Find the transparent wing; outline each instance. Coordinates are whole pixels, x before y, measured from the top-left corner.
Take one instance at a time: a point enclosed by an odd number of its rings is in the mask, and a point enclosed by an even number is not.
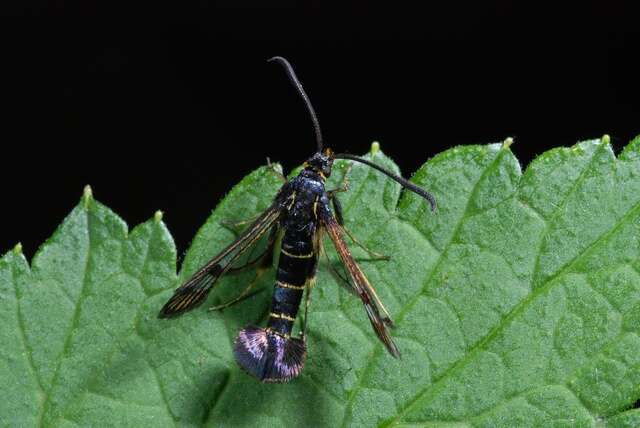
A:
[[[279,203],[275,203],[262,214],[232,243],[224,249],[201,268],[190,278],[175,291],[173,296],[168,300],[159,313],[159,318],[169,318],[178,316],[200,305],[205,299],[217,280],[229,270],[235,261],[261,237],[267,231],[276,225],[281,213],[281,209]]]
[[[320,218],[323,228],[326,230],[334,245],[352,281],[347,283],[360,298],[374,330],[391,355],[397,358],[400,356],[399,350],[391,338],[388,327],[394,325],[389,314],[380,300],[375,290],[369,282],[364,273],[354,260],[343,238],[343,231],[341,227],[328,209],[321,210]]]

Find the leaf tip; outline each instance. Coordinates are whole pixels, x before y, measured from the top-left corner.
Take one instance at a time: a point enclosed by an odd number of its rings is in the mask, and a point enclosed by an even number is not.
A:
[[[163,211],[159,210],[157,210],[154,214],[154,220],[156,223],[160,223],[163,219]]]
[[[22,253],[23,248],[21,243],[19,242],[14,246],[13,251],[15,255],[21,255]]]
[[[505,139],[502,144],[502,149],[509,149],[512,144],[513,144],[514,140],[512,137],[509,137]]]
[[[609,145],[610,143],[610,136],[608,134],[604,134],[601,138],[601,142],[605,145]]]
[[[380,143],[377,141],[373,141],[371,145],[370,152],[373,156],[374,155],[380,151]]]
[[[93,198],[93,194],[91,186],[87,184],[84,188],[83,191],[82,201],[84,205],[85,208],[89,208],[88,207]]]

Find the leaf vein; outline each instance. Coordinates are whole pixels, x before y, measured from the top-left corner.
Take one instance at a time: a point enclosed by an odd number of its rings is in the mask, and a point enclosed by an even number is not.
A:
[[[71,319],[70,325],[66,333],[63,343],[62,351],[58,360],[51,385],[45,396],[42,413],[41,414],[38,426],[44,426],[44,418],[50,409],[50,401],[51,395],[57,383],[61,367],[68,350],[74,330],[78,324],[81,304],[85,296],[85,289],[87,286],[88,276],[91,260],[91,252],[92,248],[91,239],[91,222],[90,207],[86,207],[84,210],[86,221],[87,245],[86,258],[80,290]]]
[[[470,208],[471,202],[476,194],[480,185],[491,169],[497,165],[506,150],[500,150],[495,157],[482,173],[474,184],[469,194],[465,208],[454,229],[449,240],[438,257],[438,261],[434,264],[422,288],[401,310],[399,314],[397,323],[400,323],[418,300],[420,296],[424,294],[426,287],[431,281],[435,275],[444,259],[448,249],[455,239],[460,230],[462,225],[466,219],[466,215]],[[347,401],[344,418],[341,426],[345,427],[348,423],[351,417],[353,400],[357,394],[364,386],[364,380],[372,369],[381,349],[380,345],[375,346],[370,355],[367,359],[368,363],[363,371],[358,383],[350,395]]]
[[[33,360],[33,352],[27,340],[24,320],[21,309],[21,300],[19,297],[18,287],[15,269],[15,263],[11,270],[16,302],[16,314],[21,340],[25,351],[27,362],[38,389],[38,397],[41,403],[40,404],[42,407],[45,394],[44,389]]]
[[[177,427],[177,423],[176,418],[172,411],[161,381],[157,368],[148,362],[148,368],[149,366],[153,375],[159,390],[161,399],[164,402],[167,413],[173,423],[174,426]]]
[[[226,371],[226,375],[222,383],[222,384],[217,392],[213,397],[213,404],[209,406],[209,409],[205,413],[202,420],[202,426],[209,422],[216,408],[223,398],[224,394],[230,383],[232,375],[232,371],[230,369]]]
[[[540,269],[540,262],[547,237],[552,230],[554,225],[553,220],[560,215],[561,210],[565,208],[570,198],[575,192],[586,178],[588,173],[594,165],[600,150],[606,145],[601,144],[596,151],[594,151],[590,160],[585,166],[573,184],[550,215],[548,220],[545,224],[545,229],[540,236],[540,241],[531,277],[532,288],[535,287],[535,282]]]
[[[443,386],[444,380],[450,375],[459,371],[478,353],[514,320],[534,299],[548,290],[555,284],[554,280],[569,270],[578,260],[603,242],[627,221],[633,218],[636,211],[640,211],[640,201],[623,216],[613,228],[603,234],[584,251],[566,264],[552,276],[547,279],[545,283],[533,291],[518,304],[513,308],[511,312],[504,317],[501,323],[492,330],[462,359],[448,369],[438,378],[434,384],[422,389],[414,398],[410,400],[408,405],[386,426],[390,426],[394,424],[421,400],[425,398],[425,396],[429,391],[433,397]]]

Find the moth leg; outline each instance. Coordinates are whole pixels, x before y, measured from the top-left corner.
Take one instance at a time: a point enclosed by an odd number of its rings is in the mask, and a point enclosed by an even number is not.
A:
[[[315,285],[315,277],[307,280],[305,287],[305,303],[304,316],[302,319],[302,327],[300,335],[300,339],[304,341],[306,340],[306,332],[308,321],[308,309],[310,305],[311,298],[310,294],[312,289]]]
[[[254,222],[260,215],[260,214],[253,216],[244,220],[237,221],[221,220],[219,223],[224,227],[231,230],[231,231],[236,232],[241,227]]]
[[[346,277],[339,273],[337,269],[333,265],[327,253],[324,249],[324,245],[322,243],[322,249],[321,251],[325,257],[327,264],[331,274],[336,278],[338,283],[350,293],[354,295],[357,295],[353,286]]]
[[[265,269],[271,266],[271,262],[273,258],[273,254],[274,246],[278,229],[275,227],[273,227],[270,233],[268,240],[267,245],[265,249],[260,255],[241,266],[233,267],[228,270],[228,273],[237,273],[253,266],[258,265],[258,269]]]
[[[207,309],[210,311],[216,311],[224,309],[233,305],[260,292],[260,291],[255,292],[250,294],[250,292],[263,274],[265,270],[260,270],[256,276],[242,292],[240,295],[233,299],[222,304],[214,306]]]
[[[314,237],[314,255],[313,264],[307,274],[307,279],[305,283],[305,303],[304,316],[302,319],[302,326],[300,338],[304,341],[306,340],[306,332],[308,321],[308,309],[310,305],[311,297],[311,292],[315,285],[319,258],[319,252],[322,252],[322,231],[317,231]]]
[[[343,180],[339,187],[335,189],[327,191],[327,193],[332,199],[335,193],[345,192],[349,190],[349,181],[348,176],[352,168],[353,164],[349,164],[345,173],[344,172]]]
[[[264,290],[261,290],[251,293],[250,292],[265,272],[266,272],[267,268],[258,268],[256,276],[249,284],[237,297],[230,300],[222,304],[214,306],[207,309],[210,311],[215,311],[224,309],[233,305]],[[246,266],[240,267],[242,268],[247,267]]]
[[[349,181],[348,177],[350,173],[353,166],[353,163],[349,163],[345,172],[343,176],[343,180],[339,188],[340,189],[345,189],[339,191],[344,191],[348,190],[349,185]]]
[[[349,188],[349,184],[348,175],[352,167],[350,163],[343,177],[343,181],[338,188],[330,190],[326,192],[333,205],[336,218],[338,222],[341,226],[344,226],[344,221],[342,213],[342,208],[341,204],[337,198],[337,193],[346,192]]]
[[[209,308],[209,311],[221,310],[254,295],[255,293],[248,294],[264,273],[270,266],[270,262],[272,258],[274,246],[277,234],[277,227],[272,227],[268,240],[266,249],[256,258],[241,266],[229,269],[229,273],[233,272],[237,272],[253,265],[258,264],[257,274],[253,281],[245,288],[239,296],[223,304],[217,305]]]
[[[268,253],[272,252],[272,249],[267,248],[260,255],[244,264],[236,267],[229,268],[226,274],[232,274],[241,272],[253,266],[258,265],[262,265],[262,263],[267,256]]]
[[[378,253],[368,248],[363,244],[359,242],[346,226],[342,225],[343,229],[353,242],[360,247],[370,255],[372,259],[377,260],[390,260],[390,256]]]
[[[267,157],[267,165],[268,169],[278,177],[283,183],[284,184],[288,182],[287,178],[284,175],[281,171],[277,169],[276,164],[275,164],[270,161],[269,157]]]
[[[390,260],[389,256],[381,254],[369,249],[363,244],[359,242],[351,232],[345,225],[342,213],[342,208],[341,204],[336,196],[334,190],[334,193],[329,193],[329,196],[332,202],[336,219],[338,223],[343,229],[353,242],[360,247],[370,255],[372,259],[377,260]]]

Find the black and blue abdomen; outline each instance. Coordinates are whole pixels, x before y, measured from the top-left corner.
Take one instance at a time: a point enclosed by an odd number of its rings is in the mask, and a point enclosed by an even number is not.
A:
[[[302,231],[286,229],[282,241],[270,313],[268,327],[278,333],[288,337],[291,333],[304,292],[306,282],[314,268],[316,259],[314,252],[312,237],[308,233],[306,229]]]
[[[250,326],[240,330],[234,346],[234,354],[240,366],[264,382],[285,382],[297,376],[303,368],[306,357],[306,347],[303,339],[290,337],[305,290],[305,284],[315,268],[316,256],[311,235],[299,230],[290,228],[285,230],[282,242],[268,323],[266,328]]]
[[[290,182],[291,186],[287,188],[287,193],[281,196],[284,212],[279,224],[284,230],[267,328],[251,326],[241,329],[234,343],[234,354],[237,361],[242,368],[264,382],[285,382],[299,375],[306,358],[306,349],[304,339],[290,336],[293,328],[305,290],[306,283],[314,275],[317,259],[314,248],[314,239],[316,235],[317,219],[315,210],[318,201],[324,194],[324,185],[318,178],[308,177],[309,172],[304,170],[299,177]]]

